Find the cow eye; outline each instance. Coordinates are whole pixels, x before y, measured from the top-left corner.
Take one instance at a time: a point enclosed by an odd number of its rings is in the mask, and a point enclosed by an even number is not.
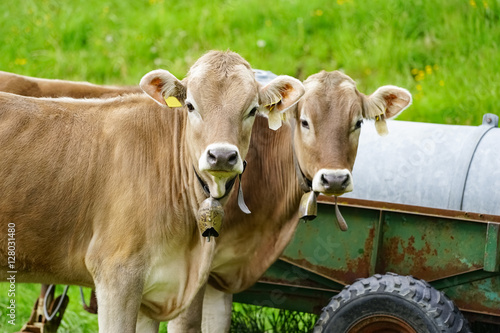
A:
[[[361,119],[357,121],[355,125],[354,130],[360,129],[363,122],[363,119]]]
[[[307,121],[303,119],[302,121],[301,119],[301,126],[304,128],[309,129],[309,123]]]
[[[256,114],[258,110],[258,107],[256,106],[253,108],[252,108],[248,115],[248,117],[254,117]]]
[[[186,102],[186,106],[189,112],[190,112],[194,111],[195,108],[194,107],[190,102]]]

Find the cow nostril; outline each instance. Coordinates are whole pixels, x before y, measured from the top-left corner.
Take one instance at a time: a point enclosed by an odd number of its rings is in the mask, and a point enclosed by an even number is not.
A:
[[[217,156],[212,153],[211,150],[208,150],[207,153],[207,159],[208,163],[212,165],[217,163]]]
[[[325,174],[322,174],[320,179],[323,186],[324,185],[329,185],[329,182]]]
[[[215,149],[207,150],[207,154],[206,158],[208,163],[212,169],[223,170],[228,170],[234,168],[235,165],[237,165],[239,158],[238,152],[235,150]]]
[[[323,173],[320,178],[320,182],[322,187],[326,190],[334,190],[339,191],[344,190],[348,187],[350,182],[350,178],[348,174],[340,173]]]
[[[238,159],[238,155],[236,151],[233,151],[229,153],[228,158],[228,163],[233,166],[237,163]]]
[[[343,189],[347,188],[347,187],[349,184],[349,174],[348,176],[347,174],[343,176],[343,180],[341,185]]]

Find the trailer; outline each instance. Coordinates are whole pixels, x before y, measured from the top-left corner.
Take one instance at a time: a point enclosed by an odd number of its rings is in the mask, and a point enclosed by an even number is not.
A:
[[[357,160],[353,173],[355,191],[339,199],[340,209],[349,227],[348,231],[342,232],[335,221],[334,199],[319,195],[317,219],[299,225],[294,238],[280,258],[251,289],[234,296],[234,301],[238,302],[321,314],[314,331],[348,333],[399,332],[469,332],[466,323],[459,322],[464,315],[469,321],[479,321],[500,324],[500,131],[498,127],[498,115],[486,114],[481,126],[456,126],[392,121],[388,122],[390,135],[380,138],[366,125],[362,130]]]

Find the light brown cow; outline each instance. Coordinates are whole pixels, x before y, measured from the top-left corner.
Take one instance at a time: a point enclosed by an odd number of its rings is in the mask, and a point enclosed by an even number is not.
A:
[[[362,119],[377,119],[376,124],[380,134],[386,134],[384,119],[396,116],[411,104],[411,95],[407,90],[393,86],[382,86],[369,97],[359,93],[353,80],[341,72],[323,72],[308,77],[304,84],[307,92],[295,108],[290,110],[292,119],[276,132],[268,130],[265,120],[258,118],[254,126],[247,161],[250,168],[242,177],[246,201],[253,214],[245,215],[238,209],[236,197],[232,195],[226,209],[226,217],[223,232],[219,238],[213,263],[210,272],[209,285],[202,289],[188,309],[168,325],[185,331],[199,331],[203,312],[203,332],[228,332],[231,316],[232,294],[242,291],[253,285],[280,255],[293,236],[299,220],[298,213],[299,202],[303,193],[297,175],[302,173],[311,184],[313,191],[327,195],[340,195],[354,189],[351,174],[356,155]],[[293,162],[295,151],[297,164]]]
[[[206,242],[200,234],[195,219],[199,205],[206,197],[197,177],[206,184],[213,197],[225,197],[227,183],[243,171],[242,161],[247,152],[255,113],[259,109],[264,113],[279,112],[294,104],[303,93],[302,83],[290,77],[279,77],[261,88],[256,81],[248,63],[236,54],[228,52],[210,52],[198,60],[182,82],[166,71],[158,70],[147,74],[141,81],[141,87],[148,94],[134,94],[110,99],[90,100],[31,98],[0,92],[0,224],[3,230],[12,229],[13,241],[4,234],[0,239],[1,279],[5,281],[6,275],[14,274],[16,282],[34,282],[72,284],[95,287],[99,304],[99,332],[136,332],[157,332],[159,322],[173,318],[187,306],[206,280],[214,252],[215,242]],[[171,110],[165,104],[165,97],[173,96],[186,106],[180,110]],[[15,264],[6,266],[12,254],[7,251],[9,245],[15,246]]]
[[[0,91],[12,93],[25,96],[38,97],[62,97],[85,98],[106,98],[113,97],[130,93],[142,93],[142,89],[138,86],[129,86],[131,87],[117,86],[97,85],[84,82],[79,82],[65,81],[50,79],[44,79],[25,76],[7,72],[0,71]]]

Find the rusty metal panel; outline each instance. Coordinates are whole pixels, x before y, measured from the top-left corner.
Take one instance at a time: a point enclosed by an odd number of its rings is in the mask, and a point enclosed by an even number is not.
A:
[[[376,230],[379,219],[379,212],[375,210],[361,210],[349,207],[342,207],[342,213],[350,226],[347,232],[341,232],[336,221],[333,206],[319,204],[318,209],[318,216],[314,221],[299,224],[294,238],[285,251],[282,257],[285,261],[289,262],[327,278],[345,285],[351,283],[357,278],[369,276],[372,256],[376,254]]]
[[[370,276],[374,273],[384,273],[389,271],[412,275],[430,281],[483,268],[487,224],[463,221],[433,216],[424,216],[397,211],[384,211],[382,215],[380,209],[374,209],[344,206],[340,208],[349,226],[348,232],[340,232],[334,220],[333,206],[320,204],[318,210],[318,219],[300,225],[292,242],[286,249],[282,257],[287,261],[343,284],[350,284],[357,278]],[[380,228],[378,222],[381,218]]]
[[[347,232],[341,232],[337,224],[331,198],[319,197],[317,220],[299,224],[294,238],[284,252],[280,260],[268,270],[259,283],[238,296],[247,302],[255,304],[272,302],[277,307],[313,312],[325,305],[325,295],[336,294],[345,285],[350,284],[356,279],[390,271],[403,275],[411,275],[429,282],[436,288],[445,292],[463,311],[500,317],[500,274],[498,270],[500,259],[500,216],[466,212],[353,199],[341,199],[340,209],[350,227]]]
[[[383,224],[383,236],[382,247],[377,264],[377,271],[381,273],[389,271],[404,275],[412,275],[418,278],[430,281],[481,269],[484,263],[484,247],[487,225],[485,224],[453,220],[427,216],[421,216],[396,212],[386,212]]]
[[[500,316],[500,276],[497,275],[489,278],[469,281],[458,285],[444,288],[442,290],[447,296],[451,298],[462,311],[466,311],[483,314],[496,316]]]

